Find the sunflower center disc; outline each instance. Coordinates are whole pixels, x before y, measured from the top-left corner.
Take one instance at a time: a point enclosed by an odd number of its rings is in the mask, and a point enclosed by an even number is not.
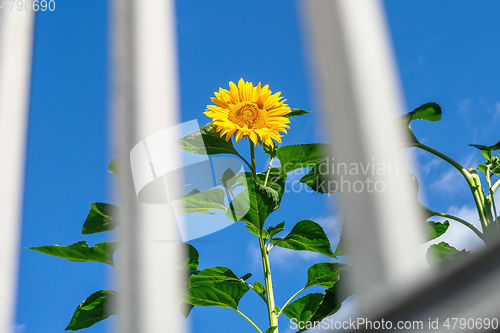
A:
[[[264,109],[260,109],[255,103],[249,102],[240,102],[232,107],[227,118],[234,123],[242,127],[246,125],[249,128],[261,128],[265,126],[265,122],[267,118],[267,113]]]

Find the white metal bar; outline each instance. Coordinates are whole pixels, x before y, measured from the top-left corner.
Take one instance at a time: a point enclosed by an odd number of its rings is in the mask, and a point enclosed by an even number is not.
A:
[[[30,11],[10,11],[5,8],[0,10],[0,160],[0,199],[2,215],[2,230],[0,237],[0,332],[9,332],[13,330],[16,305],[18,267],[24,180],[26,141],[30,82],[34,14]]]
[[[342,179],[352,186],[357,182],[365,184],[369,181],[379,185],[371,194],[366,186],[358,193],[353,189],[340,193],[342,212],[345,223],[347,246],[350,252],[353,268],[352,284],[358,294],[357,303],[362,315],[367,316],[387,306],[395,299],[403,296],[422,276],[424,265],[418,247],[423,239],[423,223],[415,204],[416,194],[405,175],[408,163],[407,158],[399,147],[404,138],[402,128],[397,118],[404,109],[380,3],[375,0],[315,0],[303,1],[311,44],[311,60],[315,63],[316,86],[323,108],[323,115],[331,135],[335,163],[354,163],[360,166],[366,166],[373,162],[388,167],[395,166],[386,174],[371,171],[366,174],[344,174]]]
[[[179,96],[178,81],[175,12],[173,0],[152,0],[147,2],[136,0],[115,0],[113,4],[115,53],[114,58],[114,85],[115,97],[114,116],[118,153],[120,160],[120,182],[117,193],[121,210],[120,218],[121,268],[119,278],[122,297],[120,323],[119,331],[124,333],[163,332],[183,332],[183,324],[179,319],[177,292],[182,288],[178,270],[178,232],[172,211],[168,205],[156,205],[139,202],[131,181],[130,154],[133,147],[151,135],[179,123]],[[164,160],[173,162],[179,157],[170,143],[176,138],[175,131],[168,131],[170,137],[165,139]]]

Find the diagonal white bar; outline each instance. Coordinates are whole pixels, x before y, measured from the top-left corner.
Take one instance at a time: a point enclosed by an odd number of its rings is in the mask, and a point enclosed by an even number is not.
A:
[[[114,52],[114,114],[115,144],[119,158],[120,182],[116,191],[120,208],[120,238],[121,242],[119,284],[121,295],[119,333],[183,332],[183,328],[180,319],[178,292],[181,288],[181,279],[179,275],[178,244],[179,240],[177,226],[172,210],[168,205],[143,203],[138,200],[133,184],[130,162],[132,148],[153,134],[179,124],[179,93],[178,84],[176,30],[174,0],[152,0],[147,2],[136,0],[114,0],[113,4]],[[178,157],[171,143],[177,138],[175,131],[170,131],[165,139],[163,153],[161,162],[174,165]],[[146,161],[152,157],[147,154],[149,147],[145,147]],[[152,168],[152,177],[157,177]],[[167,193],[173,193],[167,188]]]
[[[347,245],[353,265],[351,281],[356,292],[361,316],[370,316],[404,295],[422,277],[424,263],[418,247],[423,239],[423,224],[416,206],[416,194],[406,174],[409,163],[400,146],[404,139],[402,127],[397,118],[404,110],[389,41],[380,2],[376,0],[315,0],[302,2],[306,15],[306,24],[309,28],[311,59],[315,66],[316,90],[322,103],[323,116],[331,134],[335,163],[354,163],[361,167],[374,163],[387,167],[387,173],[373,172],[353,175],[349,173],[342,175],[346,185],[350,184],[352,188],[343,191],[340,195]],[[364,184],[363,190],[356,191],[356,184]],[[366,185],[371,181],[373,186],[371,193]]]
[[[13,331],[16,302],[20,235],[24,180],[26,141],[29,99],[33,30],[33,13],[29,11],[9,11],[4,7],[0,12],[0,178],[0,209],[2,213],[2,230],[0,237],[0,333]]]

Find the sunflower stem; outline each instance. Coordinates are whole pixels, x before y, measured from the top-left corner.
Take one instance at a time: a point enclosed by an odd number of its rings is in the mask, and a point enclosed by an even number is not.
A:
[[[262,235],[259,238],[259,243],[261,252],[264,274],[265,279],[266,301],[268,312],[270,328],[274,326],[278,327],[278,318],[277,313],[275,309],[275,302],[271,274],[269,258],[268,253],[265,242]],[[273,332],[278,333],[278,328]]]
[[[255,182],[257,182],[256,170],[255,161],[255,147],[252,141],[250,139],[249,141],[250,145],[251,161],[251,168],[252,176]]]

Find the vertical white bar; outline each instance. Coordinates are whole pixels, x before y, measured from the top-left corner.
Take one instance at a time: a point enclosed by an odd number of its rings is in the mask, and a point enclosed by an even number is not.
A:
[[[20,235],[24,180],[26,141],[30,83],[34,14],[30,11],[11,11],[5,6],[0,12],[0,178],[0,199],[2,215],[2,230],[0,237],[0,332],[12,332],[14,325],[16,302]]]
[[[367,174],[343,175],[350,186],[357,182],[366,183],[368,179],[379,186],[370,193],[366,188],[357,194],[353,189],[340,193],[346,233],[346,240],[353,266],[352,284],[358,294],[357,301],[362,316],[368,316],[380,310],[410,290],[409,286],[418,282],[424,270],[423,258],[419,253],[419,246],[423,241],[423,220],[416,206],[416,193],[406,176],[408,157],[400,148],[404,138],[403,127],[396,119],[404,109],[390,45],[380,2],[376,0],[317,0],[303,1],[311,44],[311,58],[315,65],[316,87],[322,104],[323,114],[331,136],[336,163],[353,163],[364,166],[379,162],[391,169],[385,174],[371,171]]]
[[[130,167],[130,154],[132,147],[149,136],[179,123],[179,98],[177,60],[175,8],[175,0],[152,0],[147,2],[136,0],[115,0],[113,11],[115,32],[114,37],[114,89],[115,93],[114,118],[120,170],[120,182],[117,192],[120,208],[121,271],[119,277],[122,299],[119,331],[124,333],[183,332],[183,328],[178,307],[179,303],[177,292],[182,288],[179,273],[178,233],[174,215],[168,205],[156,205],[143,203],[138,200],[133,185]],[[170,137],[166,139],[163,159],[174,163],[179,156],[171,144],[176,137],[175,132],[169,131]]]

